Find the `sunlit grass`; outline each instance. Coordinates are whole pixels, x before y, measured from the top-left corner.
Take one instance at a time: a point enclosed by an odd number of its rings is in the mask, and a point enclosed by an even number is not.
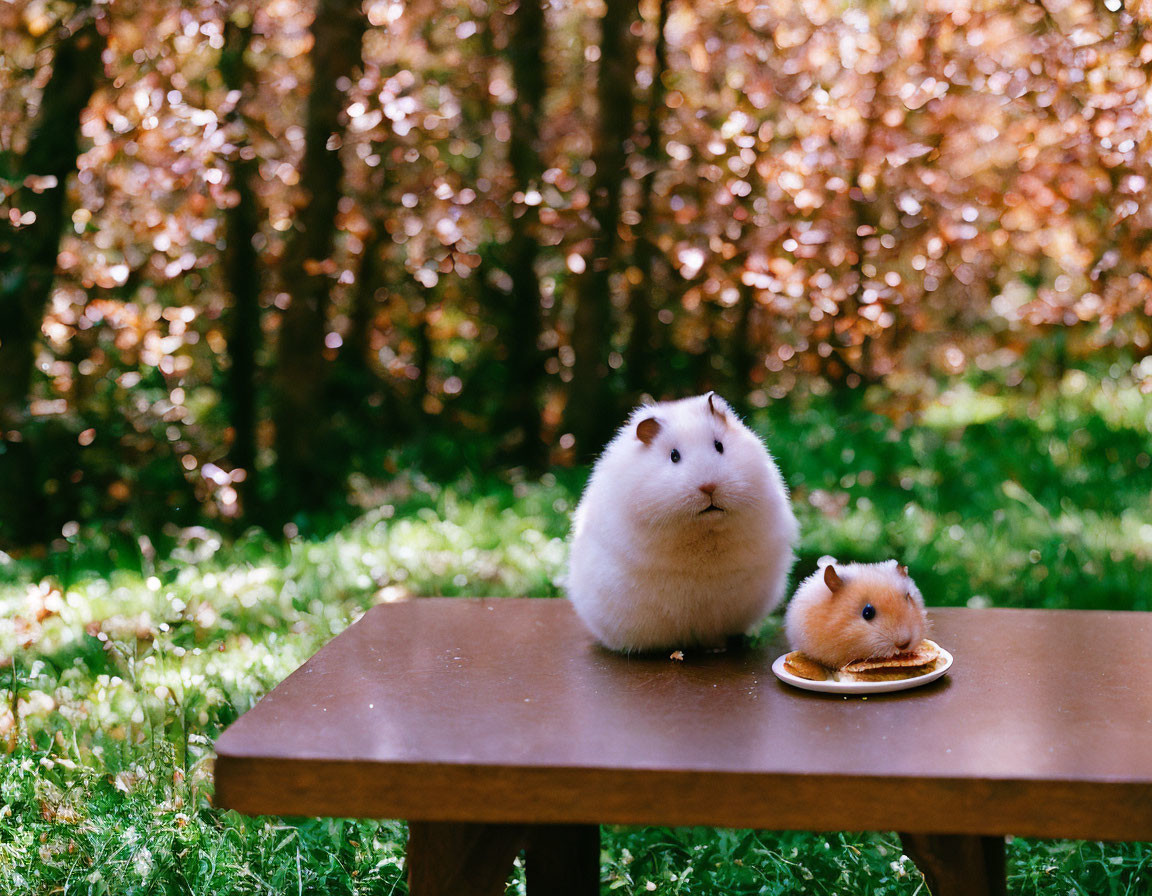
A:
[[[569,519],[584,477],[578,472],[536,482],[436,485],[409,474],[379,491],[363,516],[322,538],[275,540],[254,531],[231,541],[204,529],[169,530],[150,540],[95,525],[69,535],[67,544],[43,557],[3,558],[0,564],[0,742],[11,750],[0,762],[0,893],[301,893],[404,892],[402,823],[250,819],[212,808],[211,745],[220,730],[375,603],[423,595],[561,594]],[[1152,558],[1150,400],[1133,388],[1114,390],[1113,416],[1103,419],[1098,390],[1064,385],[1050,401],[1021,396],[990,402],[959,392],[924,424],[902,432],[884,417],[858,410],[839,417],[826,407],[775,407],[756,418],[791,485],[803,536],[796,573],[803,576],[825,552],[850,560],[898,556],[909,565],[931,604],[1151,609],[1147,580]],[[605,892],[687,894],[822,892],[916,893],[922,882],[893,836],[606,828],[602,869]],[[1141,892],[1150,873],[1148,846],[1017,841],[1009,851],[1012,888],[1022,893]]]
[[[899,557],[910,567],[931,604],[1151,609],[1152,597],[1144,584],[1152,564],[1152,418],[1152,397],[1132,383],[1084,385],[1082,373],[1074,370],[1058,388],[1043,396],[999,392],[988,396],[961,384],[924,413],[925,423],[901,432],[881,415],[860,412],[839,420],[820,410],[771,415],[763,427],[776,436],[768,440],[794,490],[795,505],[802,524],[801,573],[825,552],[848,560]],[[1098,409],[1105,392],[1116,399],[1112,422],[1102,419]]]
[[[0,772],[0,892],[50,892],[60,886],[98,893],[187,884],[192,892],[350,892],[363,885],[387,893],[402,880],[403,826],[354,822],[275,823],[250,820],[211,809],[211,743],[220,730],[374,603],[420,594],[556,594],[564,559],[568,492],[554,484],[539,484],[494,498],[439,489],[398,516],[394,505],[384,505],[323,540],[276,543],[257,532],[231,545],[201,528],[178,533],[171,554],[149,561],[138,554],[127,568],[97,573],[98,559],[86,558],[87,571],[68,576],[38,575],[37,565],[65,569],[59,557],[39,563],[9,560],[0,599],[0,653],[11,661],[0,671],[0,739],[14,748]],[[76,536],[98,543],[106,537],[93,530]]]

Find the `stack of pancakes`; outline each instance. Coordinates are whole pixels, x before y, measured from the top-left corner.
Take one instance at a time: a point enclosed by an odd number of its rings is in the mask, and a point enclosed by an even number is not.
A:
[[[816,681],[831,680],[845,682],[893,681],[918,677],[934,670],[944,657],[936,642],[926,639],[915,647],[889,657],[854,661],[847,664],[838,670],[828,668],[799,651],[794,651],[785,656],[784,669],[797,677]]]

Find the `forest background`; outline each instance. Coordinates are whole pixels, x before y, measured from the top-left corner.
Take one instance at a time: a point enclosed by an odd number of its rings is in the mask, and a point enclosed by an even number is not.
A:
[[[254,523],[295,533],[357,501],[358,485],[417,468],[439,479],[586,464],[635,402],[717,388],[746,413],[776,403],[868,407],[906,426],[960,376],[987,393],[1030,393],[1087,364],[1105,381],[1152,389],[1151,34],[1147,10],[1084,2],[703,2],[432,2],[428,0],[94,3],[21,0],[0,4],[0,543],[62,547],[84,520],[101,519],[150,537],[198,522],[237,531]]]

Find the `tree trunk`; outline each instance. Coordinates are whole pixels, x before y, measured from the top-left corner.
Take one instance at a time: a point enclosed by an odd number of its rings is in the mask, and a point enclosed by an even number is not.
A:
[[[67,180],[76,169],[79,141],[80,116],[103,74],[102,55],[106,42],[90,9],[82,8],[69,24],[60,28],[51,77],[46,85],[26,149],[14,172],[20,185],[8,203],[30,221],[17,227],[7,218],[0,220],[0,545],[27,543],[49,536],[50,522],[38,505],[43,499],[37,449],[24,430],[38,339],[54,281],[61,234],[66,221]]]
[[[371,335],[377,311],[377,292],[382,283],[379,257],[384,245],[385,228],[382,220],[376,220],[365,240],[357,274],[347,336],[342,354],[348,366],[356,373],[368,376],[372,368],[372,354]]]
[[[435,347],[433,343],[430,318],[432,310],[429,306],[427,298],[422,298],[410,305],[415,313],[413,340],[415,344],[413,364],[418,370],[414,384],[417,426],[425,435],[432,426],[428,406],[429,393],[428,389],[430,368],[435,358]]]
[[[360,59],[360,46],[366,23],[359,0],[320,0],[312,27],[313,45],[311,52],[313,78],[306,116],[304,156],[300,171],[300,197],[295,228],[286,247],[282,270],[284,287],[291,299],[281,319],[274,379],[274,415],[277,458],[278,511],[286,516],[317,509],[331,501],[332,490],[338,486],[341,471],[337,459],[327,449],[332,431],[326,400],[327,369],[323,356],[331,278],[330,261],[334,245],[343,166],[341,158],[343,95],[338,82],[351,76]]]
[[[730,358],[731,374],[730,386],[726,396],[737,412],[745,416],[750,410],[748,396],[752,386],[752,373],[758,359],[757,351],[752,342],[752,319],[755,309],[756,299],[753,287],[741,283],[739,287],[739,304],[736,323],[732,330],[728,352]],[[742,270],[743,265],[735,269]]]
[[[35,348],[55,275],[60,238],[65,221],[67,180],[76,169],[80,118],[103,72],[102,57],[105,41],[90,10],[84,10],[60,31],[50,82],[46,85],[26,150],[16,170],[22,185],[10,199],[10,206],[35,220],[17,229],[6,220],[0,223],[0,341],[0,430],[15,429],[23,418],[34,364]]]
[[[380,375],[376,361],[373,337],[381,305],[380,296],[386,284],[396,280],[385,257],[389,241],[384,215],[382,211],[372,223],[371,230],[365,237],[353,291],[347,332],[333,372],[339,381],[333,395],[335,408],[342,416],[353,418],[353,426],[344,425],[344,437],[354,439],[361,448],[370,444],[383,448],[397,445],[410,436],[418,421],[418,412],[397,391],[387,378]],[[375,196],[385,195],[382,179],[374,187]]]
[[[592,256],[578,282],[572,346],[575,357],[567,410],[568,426],[575,440],[575,449],[579,458],[590,458],[605,444],[618,422],[608,382],[608,359],[611,348],[612,307],[611,280],[617,248],[622,189],[626,175],[628,143],[632,136],[634,117],[632,94],[637,62],[629,27],[639,14],[636,0],[607,3],[602,21],[601,54],[597,79],[598,125],[594,138],[593,161],[596,168],[591,180],[590,203],[594,227]]]
[[[545,374],[544,357],[538,346],[542,324],[541,292],[536,269],[538,250],[538,205],[525,202],[520,208],[510,207],[507,272],[511,280],[511,292],[505,297],[500,332],[505,342],[508,389],[503,422],[496,429],[520,434],[511,460],[539,472],[545,467],[546,457],[539,400]],[[542,169],[539,151],[542,108],[546,85],[543,54],[545,39],[544,9],[540,0],[522,0],[513,14],[508,53],[517,97],[511,111],[509,158],[515,188],[524,193],[540,187]]]
[[[661,131],[665,108],[665,86],[663,81],[667,68],[667,53],[666,28],[672,0],[660,0],[643,153],[645,164],[639,203],[640,228],[635,249],[635,264],[640,273],[629,294],[629,313],[631,329],[625,357],[627,391],[632,399],[651,389],[653,380],[654,331],[652,295],[654,291],[653,277],[655,260],[660,252],[655,240],[658,230],[653,210],[654,181],[663,166],[663,149]]]
[[[256,458],[257,403],[256,398],[257,356],[261,342],[261,329],[259,256],[253,241],[259,230],[259,211],[252,184],[258,175],[258,159],[243,141],[231,166],[231,184],[236,197],[235,204],[226,210],[224,266],[226,285],[232,299],[228,332],[229,369],[223,391],[233,435],[229,456],[233,468],[245,470],[246,477],[239,486],[241,512],[248,518],[259,515]],[[251,74],[243,60],[250,36],[250,29],[229,20],[225,32],[225,45],[219,66],[227,88],[247,94],[251,86]],[[238,103],[231,118],[240,119],[240,107]]]
[[[828,341],[835,350],[823,365],[825,378],[832,384],[834,401],[840,406],[849,406],[858,399],[857,389],[870,378],[871,354],[871,337],[862,325],[860,313],[866,278],[864,274],[867,241],[876,231],[878,220],[873,200],[866,195],[861,185],[863,170],[878,128],[882,126],[881,92],[883,85],[883,74],[877,71],[872,78],[871,95],[865,115],[864,131],[849,178],[850,223],[856,236],[854,260],[851,266],[847,294],[838,314],[840,318],[851,322],[851,327],[838,337],[834,327]]]

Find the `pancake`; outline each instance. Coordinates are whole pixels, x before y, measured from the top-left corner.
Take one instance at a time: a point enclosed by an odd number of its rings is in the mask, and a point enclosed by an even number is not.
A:
[[[864,682],[893,681],[915,678],[935,670],[940,662],[939,658],[924,665],[899,667],[853,672],[842,668],[837,674],[838,681]]]
[[[925,639],[913,649],[896,654],[892,656],[850,662],[844,666],[842,670],[854,673],[883,670],[890,670],[928,665],[940,657],[941,653],[939,646],[931,640]]]
[[[808,680],[823,681],[828,679],[831,671],[827,667],[812,659],[800,651],[793,651],[786,655],[784,665],[785,670],[798,677]]]
[[[929,673],[935,669],[943,656],[939,647],[935,642],[925,639],[913,649],[890,657],[856,661],[846,664],[839,672],[838,679],[846,681],[891,681],[912,678]]]

